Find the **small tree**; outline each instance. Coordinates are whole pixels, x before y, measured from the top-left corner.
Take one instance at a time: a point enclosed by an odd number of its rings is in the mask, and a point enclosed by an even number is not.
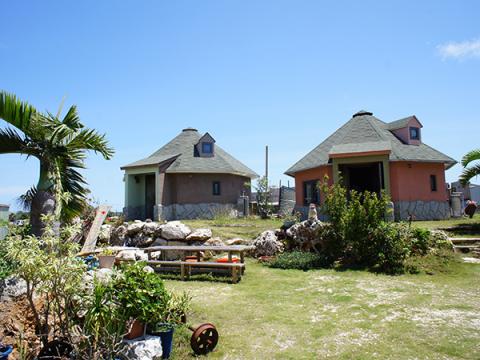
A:
[[[51,337],[71,340],[70,330],[75,320],[74,306],[79,300],[83,276],[85,269],[84,263],[75,256],[78,251],[78,245],[70,240],[77,229],[70,227],[62,228],[58,237],[53,228],[53,216],[43,216],[42,220],[46,225],[44,233],[41,237],[13,235],[6,239],[7,257],[16,263],[14,274],[26,281],[26,296],[35,321],[36,331],[45,347]],[[37,301],[36,294],[43,301]]]
[[[255,190],[257,194],[257,198],[258,210],[259,214],[263,217],[267,217],[271,215],[272,209],[270,194],[270,189],[268,183],[268,178],[264,176],[258,179],[256,187],[255,185]]]

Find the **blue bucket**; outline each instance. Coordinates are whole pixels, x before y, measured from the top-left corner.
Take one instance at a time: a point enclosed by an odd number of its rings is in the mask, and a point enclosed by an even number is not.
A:
[[[162,348],[162,359],[168,359],[170,356],[172,350],[173,342],[173,337],[174,329],[173,327],[165,331],[159,332],[158,335],[160,337]]]
[[[0,360],[7,360],[9,356],[12,352],[13,350],[13,346],[9,345],[4,346],[0,347]],[[163,342],[162,345],[163,347]]]

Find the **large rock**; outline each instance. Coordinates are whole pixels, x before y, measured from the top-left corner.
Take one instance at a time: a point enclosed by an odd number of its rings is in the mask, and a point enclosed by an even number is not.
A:
[[[143,227],[142,232],[146,235],[153,237],[157,234],[160,234],[161,232],[161,226],[159,223],[155,222],[146,222]]]
[[[267,256],[273,256],[283,251],[284,247],[282,243],[278,239],[275,234],[273,230],[267,230],[254,240],[252,244],[254,246],[253,253],[254,257]]]
[[[100,231],[98,237],[98,242],[107,244],[110,243],[111,238],[112,226],[108,224],[103,224],[100,229]]]
[[[162,349],[160,337],[147,335],[143,340],[143,338],[131,340],[124,340],[125,347],[122,352],[129,360],[153,360],[160,359],[162,355]]]
[[[110,243],[111,245],[120,246],[124,246],[127,241],[127,232],[128,234],[127,226],[129,225],[120,225],[112,230],[111,236],[110,239]]]
[[[204,245],[213,246],[223,246],[225,245],[221,238],[217,237],[215,237],[208,239],[204,244]]]
[[[191,229],[187,226],[179,221],[171,221],[161,226],[161,232],[162,238],[169,240],[185,240],[187,236],[191,234]]]
[[[325,226],[329,225],[318,220],[307,220],[302,222],[295,224],[286,230],[286,235],[289,240],[293,243],[291,247],[294,248],[299,248],[306,251],[314,250],[318,250],[319,245],[322,240],[322,230]]]
[[[187,241],[206,241],[212,237],[212,233],[211,229],[205,228],[201,228],[203,229],[198,229],[194,231],[189,235],[186,238]]]
[[[233,238],[235,239],[230,239],[225,241],[225,245],[231,246],[232,245],[250,245],[251,241],[252,240],[247,240],[240,238]]]
[[[135,250],[122,250],[124,251],[121,251],[116,255],[116,259],[123,261],[136,261]]]
[[[137,220],[136,219],[133,223],[129,224],[127,228],[127,232],[128,236],[132,237],[141,232],[145,224],[144,222]]]
[[[13,299],[22,295],[26,294],[27,286],[26,282],[22,279],[12,276],[0,281],[0,302]]]

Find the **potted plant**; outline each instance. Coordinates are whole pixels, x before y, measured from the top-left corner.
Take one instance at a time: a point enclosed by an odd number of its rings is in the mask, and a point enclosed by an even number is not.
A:
[[[132,264],[125,264],[122,268],[122,275],[116,278],[114,286],[116,297],[124,312],[124,317],[133,319],[129,332],[126,337],[130,339],[145,335],[145,326],[148,324],[155,324],[163,322],[166,317],[168,305],[170,301],[170,295],[164,287],[162,280],[154,273],[145,270],[146,262],[140,262]]]
[[[109,269],[113,268],[114,263],[116,257],[113,250],[108,248],[104,248],[98,256],[99,263],[99,267],[102,268],[109,268]]]
[[[162,358],[167,360],[170,356],[173,343],[173,336],[175,327],[185,325],[187,320],[186,315],[190,308],[191,296],[185,292],[181,295],[172,294],[169,300],[165,314],[163,319],[156,319],[160,322],[154,323],[152,320],[147,328],[147,333],[161,338],[161,342],[163,351]]]

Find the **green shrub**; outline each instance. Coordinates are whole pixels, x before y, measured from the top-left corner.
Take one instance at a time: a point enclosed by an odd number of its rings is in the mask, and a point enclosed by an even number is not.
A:
[[[427,254],[429,250],[434,244],[431,237],[431,233],[428,229],[422,228],[412,228],[411,231],[411,240],[410,244],[411,248],[411,252],[414,254],[423,255]]]
[[[452,250],[444,249],[434,249],[424,256],[416,255],[408,258],[405,263],[405,271],[412,274],[418,274],[420,273],[432,275],[439,273],[447,274],[456,273],[462,264],[462,262],[459,255],[454,253]]]
[[[267,263],[270,267],[274,268],[287,269],[295,269],[307,271],[307,270],[324,267],[328,262],[324,256],[317,254],[309,252],[295,251],[285,252],[279,255],[271,262]]]
[[[410,252],[408,229],[404,224],[398,224],[381,222],[373,231],[371,238],[372,247],[371,261],[368,265],[372,270],[390,274],[399,274],[404,272],[404,264]]]
[[[125,317],[137,319],[146,324],[153,324],[165,321],[171,296],[165,288],[162,280],[154,273],[144,271],[147,262],[138,262],[133,264],[123,265],[121,275],[115,277],[112,285],[115,290],[115,298],[121,305],[125,313]]]

